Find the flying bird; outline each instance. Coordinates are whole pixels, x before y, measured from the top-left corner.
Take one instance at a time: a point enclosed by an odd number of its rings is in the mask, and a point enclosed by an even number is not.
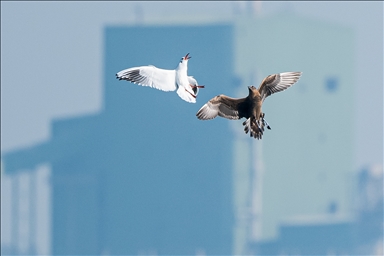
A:
[[[202,85],[198,85],[197,81],[191,76],[187,76],[187,69],[188,61],[190,58],[189,53],[182,57],[176,69],[172,70],[161,69],[156,67],[152,65],[146,66],[134,67],[122,70],[116,74],[116,78],[120,80],[126,80],[139,85],[152,87],[164,91],[176,91],[179,96],[184,100],[191,103],[196,103],[196,99],[199,89],[205,87]]]
[[[262,112],[262,104],[267,97],[275,93],[285,90],[295,84],[301,76],[303,72],[286,72],[282,73],[274,74],[265,77],[257,90],[254,86],[248,86],[249,93],[247,97],[243,98],[232,98],[225,95],[219,95],[213,98],[200,108],[196,115],[199,120],[207,120],[215,118],[217,115],[228,119],[236,120],[244,117],[247,119],[243,122],[245,134],[246,133],[250,132],[250,136],[261,140],[264,130],[265,125],[268,129],[272,129],[264,118],[266,114]]]

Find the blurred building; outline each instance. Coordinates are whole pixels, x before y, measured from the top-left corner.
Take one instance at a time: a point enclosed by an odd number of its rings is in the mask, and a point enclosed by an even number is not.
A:
[[[355,192],[356,196],[352,202],[354,209],[353,218],[348,219],[335,216],[331,217],[326,215],[312,216],[298,216],[282,222],[279,225],[277,238],[252,244],[250,248],[257,254],[266,255],[356,255],[383,255],[383,170],[382,165],[373,165],[361,169],[357,174],[357,180]]]
[[[278,232],[279,234],[277,238],[272,240],[255,243],[251,246],[252,250],[259,255],[355,255],[356,249],[356,234],[354,221],[343,218],[331,218],[325,215],[321,216],[300,216],[289,221],[285,221],[279,224]]]
[[[105,99],[103,111],[99,114],[52,121],[52,140],[31,148],[3,154],[4,168],[8,174],[35,169],[40,163],[49,163],[51,170],[52,202],[52,254],[217,254],[344,253],[359,241],[352,195],[355,191],[353,170],[354,38],[351,29],[305,18],[282,14],[277,17],[239,16],[236,21],[218,24],[184,25],[148,25],[107,27],[105,31],[105,61],[104,71]],[[299,82],[287,91],[269,97],[262,108],[273,130],[266,131],[260,142],[245,135],[240,121],[230,121],[220,118],[210,121],[196,121],[195,112],[208,100],[218,94],[246,97],[248,84],[258,85],[266,75],[287,71],[302,71],[303,75]],[[207,88],[201,90],[196,104],[185,103],[173,92],[167,93],[115,80],[115,72],[130,67],[150,64],[172,70],[186,52],[192,53],[188,72]]]
[[[106,27],[105,32],[105,62],[104,70],[105,100],[103,112],[99,114],[56,120],[52,122],[52,139],[33,147],[3,154],[4,169],[7,174],[32,171],[39,165],[48,163],[51,169],[52,206],[51,255],[96,254],[131,255],[140,254],[230,254],[232,238],[231,167],[229,130],[224,121],[208,125],[197,120],[195,114],[200,106],[212,93],[214,86],[219,85],[223,91],[230,92],[232,84],[233,56],[232,51],[232,27],[228,25],[206,26],[174,26]],[[130,67],[150,64],[169,69],[175,68],[182,57],[190,51],[192,58],[189,65],[189,73],[207,87],[198,100],[199,104],[192,104],[182,101],[175,92],[167,93],[116,80],[115,75],[118,71]],[[39,228],[34,221],[35,209],[24,210],[16,205],[12,209],[13,229],[17,230],[21,220],[28,220],[23,230],[14,232],[11,243],[15,249],[9,249],[10,254],[35,254],[33,237]],[[25,242],[24,248],[17,245],[20,239]],[[19,188],[14,186],[16,198]]]
[[[383,192],[384,194],[383,185],[384,178],[383,171],[383,164],[377,164],[364,167],[359,171],[358,175],[357,192],[355,200],[356,214],[356,224],[358,244],[357,252],[363,254],[380,255],[384,255],[384,242],[383,231],[384,223],[383,219],[384,214],[383,212],[384,206],[383,201]]]
[[[354,127],[353,117],[354,101],[354,35],[351,29],[319,21],[282,13],[277,17],[253,18],[241,17],[235,25],[235,73],[241,80],[241,86],[237,91],[237,96],[245,96],[247,92],[244,87],[250,84],[258,86],[265,76],[278,72],[303,71],[302,78],[291,88],[283,92],[268,97],[263,105],[263,112],[272,129],[265,132],[262,141],[254,141],[243,135],[241,123],[232,123],[235,134],[236,162],[236,182],[234,192],[237,193],[236,222],[237,229],[235,246],[237,254],[253,253],[255,248],[249,245],[271,241],[278,239],[280,226],[283,222],[301,218],[305,220],[318,216],[325,216],[325,223],[334,222],[334,218],[345,223],[353,216],[352,202],[353,180]]]

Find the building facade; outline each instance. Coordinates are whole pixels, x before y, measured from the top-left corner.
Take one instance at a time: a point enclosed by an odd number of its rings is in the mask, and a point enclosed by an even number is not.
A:
[[[290,71],[300,71],[304,73],[297,83],[287,90],[268,97],[263,105],[263,112],[273,130],[266,130],[261,141],[252,140],[244,136],[241,123],[231,123],[235,136],[234,147],[235,183],[234,187],[236,210],[236,232],[234,245],[236,254],[252,253],[247,245],[274,240],[279,237],[279,226],[284,222],[299,218],[323,215],[331,220],[335,218],[343,222],[348,221],[353,214],[351,193],[354,185],[354,124],[353,120],[354,102],[354,35],[351,29],[289,14],[282,14],[278,16],[260,18],[256,17],[240,17],[235,24],[235,54],[235,72],[240,85],[234,94],[239,97],[247,96],[246,86],[253,85],[258,86],[264,77],[271,74]]]
[[[281,15],[277,17],[242,17],[224,24],[111,26],[105,29],[104,47],[104,110],[99,114],[52,121],[52,139],[32,148],[6,153],[3,157],[5,171],[10,174],[27,169],[33,169],[41,163],[49,163],[51,170],[52,204],[52,254],[268,254],[271,244],[275,248],[293,231],[301,233],[293,223],[304,223],[303,237],[319,234],[317,228],[333,231],[332,222],[352,240],[350,222],[353,211],[351,196],[354,188],[353,159],[354,60],[353,56],[354,38],[351,29],[291,15]],[[267,130],[260,141],[249,138],[244,132],[240,121],[231,121],[220,118],[209,121],[198,121],[194,114],[207,101],[220,93],[241,98],[248,94],[246,87],[251,84],[257,86],[266,75],[288,71],[303,71],[303,76],[292,88],[268,98],[262,108],[273,130]],[[180,58],[189,52],[192,57],[187,71],[206,87],[200,90],[196,104],[185,103],[173,92],[166,93],[115,79],[115,73],[125,68],[150,64],[167,69],[175,68]],[[302,245],[288,242],[294,253]],[[318,249],[309,247],[304,252],[314,252]]]
[[[224,122],[212,123],[199,122],[195,115],[200,105],[207,100],[213,87],[218,86],[224,90],[230,91],[232,84],[232,27],[228,25],[207,26],[158,26],[106,27],[105,32],[105,64],[104,69],[105,99],[103,111],[98,114],[52,121],[52,139],[32,148],[4,154],[4,170],[9,174],[28,169],[32,170],[41,163],[49,163],[51,169],[52,205],[52,254],[156,254],[193,254],[197,253],[230,254],[232,249],[231,166],[229,149],[231,140]],[[199,96],[197,105],[182,101],[174,91],[168,93],[116,80],[115,73],[128,67],[152,64],[161,68],[174,69],[183,55],[189,52],[193,58],[189,61],[189,73],[207,87]]]

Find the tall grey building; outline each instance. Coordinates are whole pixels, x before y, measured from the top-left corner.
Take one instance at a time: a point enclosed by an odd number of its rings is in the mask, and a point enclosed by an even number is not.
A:
[[[104,49],[104,105],[102,113],[52,121],[52,139],[34,147],[3,154],[4,170],[10,174],[45,163],[51,165],[52,207],[52,254],[199,254],[244,254],[258,252],[252,248],[259,246],[259,253],[267,242],[279,240],[281,228],[299,223],[301,227],[335,222],[341,234],[350,236],[349,224],[352,214],[351,197],[353,190],[353,156],[354,38],[351,29],[291,15],[282,15],[274,17],[240,17],[230,22],[195,25],[167,25],[113,26],[105,28]],[[286,71],[303,71],[303,76],[291,89],[268,97],[262,109],[273,130],[267,130],[260,141],[251,138],[243,132],[241,121],[230,121],[220,118],[209,121],[198,121],[194,115],[204,103],[218,94],[240,97],[247,96],[247,85],[258,85],[266,75]],[[130,67],[150,64],[171,70],[188,51],[191,55],[188,72],[207,88],[200,90],[196,105],[184,102],[173,92],[166,93],[115,79],[115,72]],[[271,242],[277,249],[285,243]],[[317,253],[319,248],[309,247],[309,252]],[[321,249],[328,250],[329,244],[325,243]],[[304,232],[304,237],[313,234]]]
[[[233,66],[232,43],[232,25],[213,25],[209,26],[160,26],[106,27],[104,41],[104,88],[105,98],[103,111],[98,114],[52,121],[52,139],[28,149],[3,154],[4,170],[9,174],[27,169],[32,170],[42,163],[49,163],[51,170],[52,202],[52,254],[146,254],[150,253],[165,254],[193,254],[197,253],[230,254],[232,250],[231,165],[230,157],[231,137],[225,122],[203,123],[198,121],[195,114],[202,103],[208,100],[215,88],[220,87],[221,91],[231,92]],[[207,87],[200,92],[197,104],[190,104],[180,99],[176,93],[164,92],[116,80],[115,73],[129,67],[151,64],[166,69],[173,69],[188,51],[192,57],[189,63],[189,74]],[[21,212],[15,209],[15,216]],[[31,225],[31,232],[37,228]]]

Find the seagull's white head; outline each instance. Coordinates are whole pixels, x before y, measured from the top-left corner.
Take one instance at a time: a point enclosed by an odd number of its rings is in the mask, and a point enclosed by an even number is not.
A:
[[[182,57],[180,61],[179,66],[187,66],[188,61],[191,57],[190,58],[189,53],[188,53],[183,57]]]
[[[190,58],[189,53],[188,53],[183,57],[182,57],[181,61],[188,61],[191,57]]]

